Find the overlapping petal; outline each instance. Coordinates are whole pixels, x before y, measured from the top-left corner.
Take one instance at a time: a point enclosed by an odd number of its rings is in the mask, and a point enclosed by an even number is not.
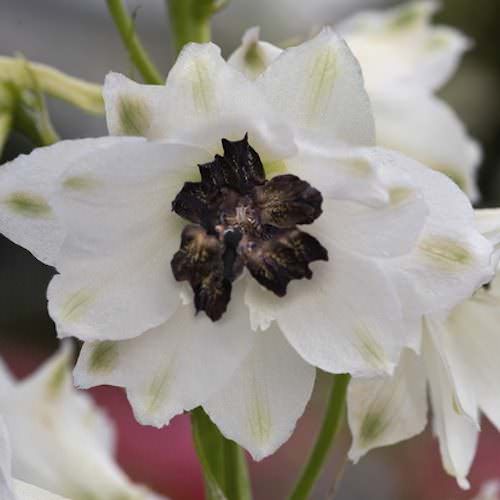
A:
[[[456,478],[458,483],[462,488],[467,489],[469,485],[467,478],[477,447],[478,433],[478,428],[471,418],[461,412],[457,406],[456,391],[452,380],[447,369],[431,336],[425,334],[423,345],[423,353],[430,389],[430,395],[433,411],[433,430],[439,441],[441,456],[444,468],[448,473]]]
[[[140,136],[153,139],[162,137],[164,132],[161,128],[156,128],[157,124],[154,119],[165,98],[165,86],[140,84],[118,73],[111,72],[106,76],[103,88],[103,92],[108,130],[110,135],[125,136]]]
[[[57,260],[57,268],[60,274],[53,279],[48,290],[49,310],[61,335],[75,335],[84,340],[127,338],[135,336],[166,321],[180,303],[179,288],[170,270],[170,259],[178,247],[181,224],[179,219],[171,210],[171,202],[204,153],[189,146],[154,144],[138,138],[128,138],[104,151],[95,151],[71,165],[61,180],[61,188],[53,201],[57,214],[69,232]]]
[[[305,362],[288,343],[275,325],[264,332],[255,332],[256,338],[252,349],[234,375],[229,379],[224,387],[209,398],[202,406],[224,435],[245,447],[257,461],[271,454],[288,439],[295,427],[296,421],[302,414],[311,395],[315,378],[315,368]]]
[[[72,351],[66,346],[33,375],[19,383],[8,394],[0,396],[0,413],[4,418],[10,433],[12,448],[12,470],[14,477],[77,500],[87,498],[128,498],[142,500],[146,498],[147,493],[140,488],[132,485],[112,459],[113,447],[113,433],[110,423],[103,413],[97,409],[88,396],[76,392],[72,384],[69,365],[72,359]]]
[[[445,102],[423,92],[409,93],[403,88],[398,91],[375,93],[371,96],[377,131],[377,144],[381,146],[399,151],[423,164],[448,176],[475,202],[478,197],[475,175],[481,159],[481,153],[478,144],[468,136],[463,124],[453,111]]]
[[[22,155],[0,168],[0,231],[11,240],[27,249],[45,264],[53,265],[65,235],[65,231],[55,213],[50,199],[57,186],[57,180],[70,163],[92,152],[102,151],[118,143],[121,139],[105,137],[97,139],[85,139],[70,141],[62,141],[52,146],[37,149],[29,155]]]
[[[358,63],[343,40],[329,28],[325,28],[314,38],[298,46],[284,50],[255,82],[266,96],[270,105],[294,128],[300,139],[329,146],[343,144],[354,146],[369,146],[375,143],[373,120],[369,100],[364,88],[361,70]]]
[[[356,462],[359,458],[373,448],[389,445],[409,438],[423,431],[427,422],[427,406],[426,381],[421,360],[411,350],[405,350],[395,371],[393,376],[368,379],[353,379],[350,383],[348,391],[348,418],[353,440],[349,454],[350,459]]]
[[[160,427],[167,424],[171,418],[185,410],[190,410],[199,405],[224,386],[249,352],[254,342],[254,334],[251,330],[241,297],[233,299],[226,314],[216,323],[204,315],[194,315],[194,305],[182,305],[169,321],[135,339],[117,342],[104,341],[85,344],[83,348],[75,370],[75,381],[79,386],[87,388],[98,384],[109,384],[125,387],[136,416],[141,423]]]
[[[396,259],[384,263],[391,280],[398,289],[398,294],[404,306],[406,315],[425,314],[435,311],[450,309],[472,295],[477,288],[491,280],[494,270],[491,259],[493,246],[475,227],[473,210],[466,196],[443,175],[420,165],[395,153],[388,153],[397,163],[391,164],[396,175],[400,171],[406,172],[422,193],[429,211],[427,221],[413,251]]]
[[[241,46],[234,51],[228,59],[228,63],[238,69],[250,79],[256,79],[283,50],[267,42],[260,41],[260,30],[257,26],[247,30],[243,36]]]
[[[308,363],[332,373],[350,373],[356,376],[369,376],[392,371],[398,360],[401,349],[408,337],[418,337],[418,325],[402,319],[400,303],[391,283],[377,262],[360,256],[350,255],[340,249],[326,244],[331,260],[327,263],[318,263],[312,266],[314,274],[312,280],[291,283],[286,297],[277,299],[254,283],[249,282],[245,300],[249,306],[253,326],[265,329],[274,318],[289,342]]]

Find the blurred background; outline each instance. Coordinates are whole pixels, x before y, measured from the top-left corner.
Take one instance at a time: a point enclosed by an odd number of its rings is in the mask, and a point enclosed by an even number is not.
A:
[[[29,60],[47,63],[73,75],[100,83],[110,69],[136,77],[105,7],[104,0],[0,0],[0,51],[2,55],[22,54]],[[466,57],[457,75],[441,94],[455,109],[465,122],[471,134],[483,144],[485,155],[479,174],[484,206],[500,206],[500,81],[500,2],[496,0],[445,0],[437,20],[464,30],[475,42],[475,46]],[[200,470],[192,450],[189,420],[184,416],[177,417],[169,427],[161,430],[136,425],[122,391],[107,387],[91,391],[97,402],[106,409],[119,427],[118,459],[131,477],[177,500],[203,498]],[[25,376],[50,354],[56,346],[54,327],[47,314],[45,292],[53,271],[37,261],[27,252],[0,238],[0,354],[18,376]],[[428,431],[423,435],[403,444],[372,452],[356,466],[348,465],[338,493],[339,500],[366,499],[379,500],[441,500],[470,498],[471,493],[462,493],[442,470],[436,443]],[[394,5],[401,2],[378,0],[232,0],[229,7],[215,17],[213,37],[227,56],[236,48],[245,28],[260,25],[262,38],[278,44],[297,37],[306,37],[315,28],[324,24],[334,24],[359,9]],[[315,395],[291,440],[270,458],[251,466],[257,499],[276,499],[284,497],[315,435],[322,413],[325,389],[320,379]],[[128,0],[128,7],[134,11],[137,30],[160,69],[166,74],[173,61],[174,51],[169,36],[166,10],[163,0]],[[106,135],[104,118],[86,115],[63,103],[49,102],[53,123],[63,138],[71,138]],[[485,421],[478,454],[470,476],[474,492],[486,478],[500,478],[500,435]],[[314,498],[321,499],[331,496],[331,485],[339,466],[336,455],[341,455],[350,444],[347,433],[342,438]],[[9,139],[1,163],[31,149],[32,145],[20,136],[14,135]]]

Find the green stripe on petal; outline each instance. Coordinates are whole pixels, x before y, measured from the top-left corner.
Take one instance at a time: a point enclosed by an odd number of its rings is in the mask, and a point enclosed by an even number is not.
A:
[[[319,54],[315,59],[313,63],[310,78],[309,111],[309,120],[312,121],[321,113],[321,110],[326,108],[333,91],[334,82],[337,76],[337,66],[335,50],[331,47],[327,46],[321,50]]]
[[[89,357],[88,367],[89,373],[108,373],[114,369],[118,361],[119,352],[117,343],[112,341],[104,341],[96,344]]]
[[[465,266],[471,264],[473,260],[473,257],[469,251],[457,242],[447,237],[435,236],[430,236],[423,239],[419,244],[419,249],[426,257],[431,259],[433,262],[442,266]]]
[[[91,290],[87,289],[82,289],[74,293],[69,296],[64,303],[61,310],[61,317],[63,321],[69,321],[67,322],[77,321],[85,311],[86,308],[93,299],[94,299],[95,295]]]
[[[50,216],[52,212],[52,210],[45,198],[38,194],[25,191],[18,191],[10,194],[3,202],[13,211],[22,216],[34,218],[44,218]]]
[[[151,123],[151,111],[145,101],[135,96],[121,95],[117,102],[119,122],[120,134],[132,136],[146,136]]]

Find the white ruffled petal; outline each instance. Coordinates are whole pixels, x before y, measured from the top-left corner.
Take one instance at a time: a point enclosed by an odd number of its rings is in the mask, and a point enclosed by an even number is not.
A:
[[[16,493],[19,500],[70,500],[57,495],[48,492],[32,485],[18,480],[14,480],[14,489]],[[4,499],[8,500],[8,498]]]
[[[446,83],[455,71],[462,55],[470,46],[469,40],[461,33],[456,30],[441,26],[431,26],[431,19],[438,7],[438,3],[433,1],[422,1],[409,3],[383,12],[377,11],[368,11],[359,13],[341,24],[338,28],[356,57],[360,62],[369,92],[400,85],[431,90],[436,90]]]
[[[136,417],[142,424],[160,427],[167,424],[171,418],[185,410],[193,409],[223,387],[241,363],[253,345],[254,338],[240,294],[231,300],[228,310],[220,320],[213,322],[203,313],[196,315],[192,304],[182,306],[166,323],[133,339],[117,342],[108,341],[84,344],[74,373],[76,384],[85,388],[102,384],[108,384],[125,387]]]
[[[0,498],[4,500],[17,500],[13,490],[14,486],[11,474],[11,449],[6,426],[2,418],[0,416]]]
[[[495,252],[493,262],[497,264],[500,258],[500,209],[476,209],[474,212],[476,225],[478,229],[491,243],[495,247]]]
[[[378,148],[361,149],[358,157],[364,159],[375,167],[381,184],[387,194],[388,202],[380,206],[368,206],[359,203],[329,199],[323,201],[323,214],[311,227],[311,232],[321,241],[328,241],[348,252],[369,256],[387,258],[405,254],[413,249],[427,221],[428,209],[421,187],[400,167],[403,163],[412,161],[398,155],[393,155],[389,152],[382,153]]]
[[[377,144],[400,152],[435,170],[442,172],[452,179],[474,202],[479,196],[475,177],[481,158],[481,153],[478,144],[468,136],[464,126],[455,113],[445,102],[423,92],[415,93],[391,91],[371,94],[377,132]]]
[[[127,138],[116,147],[88,155],[83,161],[75,162],[61,180],[62,186],[54,203],[58,214],[67,228],[68,234],[57,261],[57,268],[60,274],[53,279],[48,289],[49,311],[57,326],[60,336],[72,335],[84,340],[116,339],[133,337],[166,321],[180,303],[179,287],[170,270],[170,260],[179,246],[182,227],[182,220],[171,211],[171,201],[194,170],[202,152],[188,146],[154,143],[136,138]]]
[[[348,420],[353,439],[349,454],[349,458],[355,462],[371,449],[396,443],[407,439],[423,431],[427,421],[427,403],[426,380],[422,373],[422,365],[416,354],[409,350],[404,350],[397,368],[392,376],[367,379],[357,378],[350,381],[348,392]]]
[[[286,122],[296,129],[298,137],[326,145],[343,143],[353,145],[374,145],[374,126],[368,97],[365,91],[359,65],[344,41],[328,27],[313,39],[298,46],[284,50],[271,64],[256,82],[265,94],[273,108],[278,111]]]
[[[255,460],[259,460],[273,453],[289,438],[295,427],[297,419],[302,415],[311,395],[315,378],[315,368],[305,363],[288,343],[277,327],[273,326],[266,331],[257,333],[253,348],[231,379],[227,381],[226,385],[203,404],[204,409],[226,437],[235,441],[249,451]]]
[[[284,122],[280,121],[268,104],[256,85],[222,58],[219,47],[211,43],[201,44],[192,43],[185,46],[167,77],[165,99],[155,115],[154,127],[165,132],[163,137],[170,141],[190,144],[204,148],[207,152],[205,161],[212,161],[214,155],[222,152],[221,139],[240,140],[248,132],[250,144],[259,154],[264,162],[278,160],[295,153],[295,147],[291,133]]]
[[[162,103],[165,98],[165,87],[160,85],[146,85],[137,83],[121,74],[112,72],[107,74],[103,88],[103,95],[105,104],[107,125],[110,135],[141,136],[151,139],[163,137],[164,131],[155,127],[155,115],[161,109]]]
[[[278,298],[254,283],[250,283],[245,300],[249,305],[254,326],[266,326],[270,318],[276,319],[286,338],[297,351],[308,363],[332,373],[350,373],[356,376],[370,376],[392,372],[403,346],[413,337],[419,338],[419,323],[403,321],[400,315],[400,304],[391,283],[375,260],[349,254],[326,243],[330,261],[312,264],[314,274],[311,280],[291,281],[286,297]],[[261,303],[266,302],[264,310]]]
[[[443,466],[448,473],[456,478],[460,488],[469,489],[467,478],[477,447],[478,430],[472,419],[462,413],[457,405],[456,392],[450,379],[448,371],[441,358],[432,339],[429,335],[424,335],[423,352],[430,388],[431,401],[433,412],[433,425],[434,433],[438,437]]]
[[[65,236],[65,232],[51,204],[51,197],[58,184],[58,179],[71,163],[95,151],[102,151],[120,142],[120,139],[106,137],[97,139],[85,139],[59,142],[51,146],[35,149],[30,155],[21,155],[0,168],[0,232],[13,241],[27,249],[40,260],[49,265],[53,265]]]
[[[469,201],[461,190],[443,175],[425,167],[407,158],[401,157],[392,168],[397,175],[401,170],[409,176],[414,184],[422,193],[429,212],[426,224],[420,235],[413,252],[395,259],[385,260],[383,264],[390,279],[398,289],[398,293],[406,315],[411,316],[449,309],[471,296],[478,287],[490,281],[493,275],[493,267],[491,260],[493,247],[489,241],[481,235],[475,226],[473,211]],[[393,152],[385,152],[396,161],[399,155]]]
[[[12,473],[15,478],[70,498],[132,498],[143,499],[142,490],[131,484],[112,458],[113,448],[113,430],[108,420],[87,395],[77,392],[72,385],[70,366],[73,357],[71,348],[67,344],[54,356],[30,377],[17,384],[14,390],[0,397],[0,414],[4,417],[10,434],[12,446]]]
[[[315,148],[310,144],[301,144],[297,155],[283,162],[287,172],[296,175],[302,179],[306,180],[313,186],[320,190],[325,199],[334,200],[343,200],[356,201],[364,205],[380,207],[388,204],[390,199],[389,188],[384,182],[381,175],[379,162],[370,149],[360,148],[341,149],[337,148]]]
[[[465,401],[473,400],[493,423],[500,430],[500,401],[498,397],[497,384],[500,379],[500,368],[498,362],[498,352],[500,352],[500,337],[498,333],[498,326],[500,322],[500,280],[495,278],[488,289],[481,289],[477,291],[474,297],[458,306],[453,310],[445,324],[445,332],[443,340],[443,350],[456,385],[458,398],[463,407]],[[473,418],[472,412],[466,411]]]
[[[242,43],[231,55],[228,59],[228,63],[242,72],[248,78],[253,80],[257,78],[282,51],[281,49],[267,42],[260,41],[259,37],[260,33],[259,27],[252,27],[245,32],[242,38]]]

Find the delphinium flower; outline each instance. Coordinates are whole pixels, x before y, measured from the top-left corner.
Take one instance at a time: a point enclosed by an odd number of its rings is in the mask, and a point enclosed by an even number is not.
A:
[[[21,381],[14,380],[5,366],[0,365],[0,414],[8,431],[11,447],[12,473],[15,478],[75,500],[99,499],[142,500],[152,500],[158,498],[141,487],[132,484],[113,459],[114,447],[114,429],[105,414],[95,406],[89,396],[74,388],[71,377],[72,351],[68,345],[64,345],[60,350],[32,375]],[[33,499],[40,500],[44,497],[34,495]],[[2,452],[8,447],[0,446]],[[31,497],[19,496],[23,500]]]
[[[3,500],[65,500],[61,497],[53,494],[21,481],[17,480],[12,477],[11,464],[11,450],[8,432],[3,421],[0,416],[0,497]]]
[[[369,376],[393,372],[403,347],[419,345],[422,315],[455,306],[492,278],[491,245],[475,228],[470,202],[449,179],[398,153],[375,147],[374,124],[359,65],[344,42],[328,28],[310,41],[282,52],[255,81],[223,60],[215,44],[187,44],[163,86],[139,85],[118,74],[109,74],[103,87],[110,137],[62,142],[16,159],[0,171],[0,230],[59,271],[48,289],[49,310],[61,337],[75,336],[85,341],[75,372],[76,383],[85,388],[103,383],[124,387],[139,422],[162,427],[175,415],[201,405],[223,433],[248,449],[257,460],[270,454],[288,438],[310,397],[317,367],[330,372]],[[245,56],[254,64],[263,65],[259,47]]]
[[[395,443],[413,436],[423,431],[427,422],[427,386],[430,393],[433,429],[439,441],[442,460],[446,471],[457,478],[459,485],[464,488],[468,487],[467,476],[476,452],[481,413],[485,414],[496,427],[500,429],[500,399],[496,388],[500,373],[498,365],[498,355],[500,348],[498,325],[500,318],[500,281],[497,276],[493,281],[477,290],[473,297],[450,310],[428,316],[423,323],[423,336],[420,356],[409,350],[405,351],[393,376],[369,379],[356,379],[351,382],[348,394],[348,406],[349,424],[354,438],[349,457],[356,461],[372,448]],[[477,210],[476,215],[478,227],[497,246],[500,240],[500,210]]]

